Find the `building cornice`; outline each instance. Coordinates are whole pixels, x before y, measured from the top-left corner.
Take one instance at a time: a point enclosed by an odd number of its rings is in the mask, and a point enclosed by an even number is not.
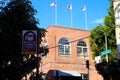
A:
[[[51,27],[60,28],[69,29],[81,31],[85,31],[90,32],[89,30],[80,29],[68,27],[62,26],[51,25],[46,28],[47,29]]]

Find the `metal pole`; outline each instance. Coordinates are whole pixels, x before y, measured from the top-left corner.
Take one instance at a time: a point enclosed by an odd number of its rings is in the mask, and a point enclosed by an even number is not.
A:
[[[39,80],[39,62],[40,58],[39,53],[39,36],[40,38],[39,34],[39,30],[37,30],[37,71],[36,76],[37,80]]]
[[[89,69],[88,70],[88,80],[89,80],[90,76]]]
[[[104,31],[105,37],[105,39],[106,49],[107,51],[107,37],[105,32]],[[106,56],[106,60],[108,63],[108,53]]]
[[[71,11],[71,28],[73,25],[72,14],[72,8]],[[72,3],[70,6],[72,7]]]
[[[87,10],[86,6],[83,6],[82,8],[82,12],[83,10],[85,14],[84,13],[85,17],[85,23],[86,31],[88,26],[87,21]]]
[[[90,64],[89,59],[88,62],[88,80],[90,79],[90,74],[89,70]]]
[[[86,29],[86,31],[88,27],[87,22],[87,8],[85,11],[85,19]]]
[[[107,42],[107,37],[106,33],[102,30],[99,31],[102,31],[104,33],[105,37],[105,43],[106,51],[108,49]],[[108,53],[106,56],[106,62],[108,62]]]
[[[55,9],[55,25],[57,25],[57,8],[58,4],[57,6],[57,0],[55,0],[55,6],[56,4]]]
[[[106,56],[107,68],[107,74],[106,72],[107,76],[105,80],[109,80],[109,76],[108,72],[109,68],[108,61],[108,53]],[[108,49],[107,42],[107,37],[106,33],[102,30],[99,31],[102,31],[104,33],[105,37],[105,43],[106,51]]]

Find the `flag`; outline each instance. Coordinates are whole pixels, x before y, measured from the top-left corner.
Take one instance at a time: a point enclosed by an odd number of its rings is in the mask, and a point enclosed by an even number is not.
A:
[[[82,11],[85,11],[86,9],[86,7],[84,5],[82,8]]]
[[[55,7],[56,7],[56,3],[54,2],[53,1],[50,5],[50,6]]]
[[[68,5],[67,8],[68,10],[72,10],[72,5]]]
[[[50,3],[50,6],[55,7],[55,23],[57,26],[57,0],[55,0],[55,2]]]

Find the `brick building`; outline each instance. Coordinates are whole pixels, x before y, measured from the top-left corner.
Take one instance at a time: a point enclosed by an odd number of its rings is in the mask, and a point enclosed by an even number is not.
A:
[[[46,30],[48,31],[46,35],[46,39],[48,43],[49,52],[47,56],[42,59],[41,66],[41,71],[46,74],[46,80],[89,80],[102,80],[102,78],[97,72],[95,69],[94,65],[94,61],[92,59],[92,53],[90,49],[89,38],[90,32],[86,30],[77,29],[64,27],[60,26],[48,26]],[[86,61],[89,60],[89,71],[86,67]]]

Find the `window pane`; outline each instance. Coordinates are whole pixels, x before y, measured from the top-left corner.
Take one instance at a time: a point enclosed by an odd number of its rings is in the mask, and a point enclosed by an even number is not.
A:
[[[70,51],[70,47],[69,46],[65,46],[65,52],[69,53]]]
[[[77,47],[77,53],[82,53],[82,48],[81,47]]]
[[[77,47],[77,56],[79,57],[83,57],[82,50],[82,48],[81,47]]]
[[[86,57],[88,56],[87,52],[87,48],[83,48],[83,52],[85,58]]]
[[[64,52],[64,46],[63,45],[59,45],[59,52]]]
[[[65,55],[69,56],[70,54],[70,46],[65,46]]]
[[[61,40],[60,38],[59,44],[64,44],[62,45],[69,44],[68,40],[64,38],[62,38]]]
[[[86,43],[83,41],[79,41],[77,44],[77,46],[86,46]]]

